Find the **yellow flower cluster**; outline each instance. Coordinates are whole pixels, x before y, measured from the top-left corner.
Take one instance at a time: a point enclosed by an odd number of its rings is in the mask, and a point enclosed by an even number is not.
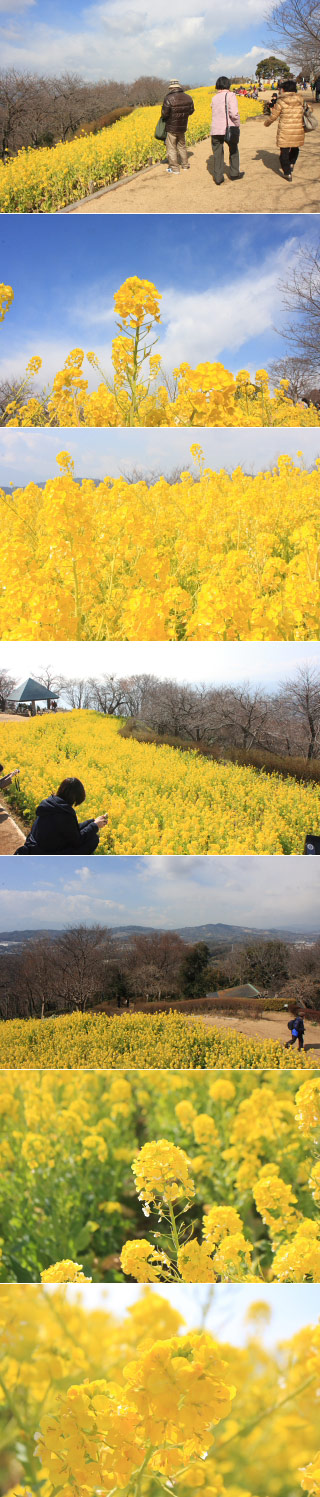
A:
[[[167,378],[161,384],[161,359],[154,353],[155,337],[160,317],[159,306],[160,294],[154,284],[134,276],[127,279],[115,296],[115,307],[120,319],[112,350],[114,376],[113,383],[104,374],[94,350],[87,353],[90,366],[102,376],[102,383],[91,393],[88,389],[88,381],[83,372],[84,350],[76,346],[67,357],[63,369],[57,372],[45,406],[39,398],[21,399],[28,381],[23,381],[19,394],[6,409],[6,423],[9,427],[48,425],[68,427],[163,426],[233,426],[314,426],[320,424],[320,414],[316,407],[293,402],[287,395],[288,383],[284,379],[271,395],[268,372],[264,369],[258,370],[254,380],[245,369],[235,375],[218,362],[202,362],[193,370],[186,361],[174,371],[174,392],[170,393]],[[37,354],[28,364],[27,375],[39,372],[42,360]],[[12,288],[3,287],[5,294]]]
[[[0,212],[53,212],[94,191],[140,169],[151,161],[155,162],[165,160],[165,148],[155,138],[155,129],[161,106],[161,105],[136,108],[130,116],[122,119],[93,135],[83,135],[73,141],[61,142],[53,148],[23,149],[5,165],[0,164]],[[212,88],[190,89],[196,108],[188,129],[187,141],[191,144],[208,136],[210,129]],[[262,113],[262,104],[240,96],[239,105],[241,123]]]
[[[133,1162],[132,1167],[139,1199],[144,1201],[150,1215],[150,1204],[162,1201],[166,1204],[171,1203],[182,1197],[194,1196],[194,1184],[190,1171],[190,1163],[183,1149],[161,1138],[144,1145]]]
[[[317,1497],[320,1492],[320,1450],[316,1456],[314,1461],[304,1469],[301,1482],[303,1489],[313,1494]]]
[[[6,314],[14,299],[13,289],[1,282],[0,287],[0,322],[4,320]]]
[[[84,1275],[81,1265],[71,1260],[63,1260],[53,1265],[47,1270],[41,1271],[41,1283],[88,1283],[93,1282],[91,1278]]]
[[[167,1274],[166,1270],[169,1269],[169,1278],[171,1278],[171,1268],[170,1261],[164,1251],[156,1248],[146,1239],[140,1238],[128,1241],[124,1246],[121,1253],[121,1264],[124,1274],[128,1275],[138,1283],[146,1284],[159,1282],[159,1279],[166,1278]]]
[[[319,1178],[320,1128],[310,1116],[301,1130],[301,1110],[320,1089],[320,1078],[314,1074],[300,1083],[299,1069],[256,1076],[248,1070],[213,1077],[211,1071],[166,1071],[96,1072],[8,1072],[0,1078],[0,1207],[3,1253],[0,1280],[20,1278],[47,1283],[97,1282],[125,1275],[139,1283],[178,1280],[185,1282],[317,1280],[320,1246],[320,1215],[315,1183]],[[88,1156],[86,1145],[89,1130],[95,1145]],[[33,1151],[25,1148],[32,1127]],[[101,1153],[100,1140],[108,1142],[107,1154]],[[197,1139],[199,1119],[203,1138]],[[150,1218],[147,1237],[144,1217]]]
[[[174,1482],[180,1497],[201,1493],[203,1497],[270,1497],[283,1497],[284,1491],[298,1497],[300,1486],[319,1497],[319,1339],[317,1330],[307,1325],[280,1348],[261,1344],[256,1328],[261,1320],[261,1303],[251,1304],[251,1325],[241,1348],[230,1340],[217,1343],[209,1332],[188,1331],[166,1297],[146,1289],[124,1316],[111,1315],[106,1307],[93,1308],[84,1294],[71,1299],[63,1288],[37,1289],[27,1295],[24,1286],[0,1286],[0,1424],[3,1494],[14,1497],[98,1497],[130,1490],[151,1497],[159,1487],[168,1492]]]
[[[20,765],[19,782],[7,793],[10,802],[31,824],[40,800],[56,790],[66,773],[80,777],[86,789],[86,816],[93,817],[108,811],[108,824],[101,831],[98,851],[103,854],[302,854],[307,830],[320,830],[320,787],[314,782],[305,783],[243,765],[214,761],[199,755],[192,749],[180,752],[168,745],[144,743],[120,736],[121,720],[89,711],[74,711],[60,716],[46,714],[22,723],[13,719],[4,723],[1,729],[1,753],[3,758]]]
[[[319,635],[320,597],[320,494],[319,461],[309,472],[285,455],[279,458],[276,469],[250,477],[239,467],[231,474],[206,470],[197,483],[191,472],[185,472],[180,482],[171,484],[163,477],[149,487],[142,480],[130,485],[123,479],[106,478],[97,485],[87,479],[79,486],[68,466],[68,453],[63,454],[67,472],[48,481],[43,489],[32,482],[8,496],[0,489],[0,504],[3,583],[0,589],[0,622],[2,639],[46,639],[309,639]]]
[[[156,1342],[152,1348],[124,1367],[124,1386],[101,1379],[72,1386],[66,1392],[58,1395],[56,1409],[43,1418],[37,1452],[46,1477],[57,1487],[71,1493],[78,1490],[95,1493],[98,1486],[102,1497],[107,1497],[113,1487],[121,1489],[132,1483],[132,1489],[141,1469],[148,1473],[159,1472],[165,1478],[177,1475],[186,1462],[201,1454],[206,1437],[213,1424],[228,1416],[236,1388],[224,1381],[226,1365],[210,1335],[196,1333],[180,1338],[176,1337]]]

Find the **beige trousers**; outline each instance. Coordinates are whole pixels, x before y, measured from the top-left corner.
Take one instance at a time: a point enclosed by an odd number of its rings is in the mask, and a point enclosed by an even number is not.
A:
[[[188,167],[188,159],[185,141],[185,132],[176,133],[167,132],[166,141],[168,161],[170,167],[175,171],[179,171],[180,164],[184,167]]]

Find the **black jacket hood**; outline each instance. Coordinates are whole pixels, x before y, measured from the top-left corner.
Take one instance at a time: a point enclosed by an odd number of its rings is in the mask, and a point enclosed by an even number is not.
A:
[[[60,814],[65,814],[73,816],[75,815],[74,807],[57,795],[54,794],[40,802],[40,803],[36,809],[36,814],[37,816],[43,812],[47,814],[60,812]]]

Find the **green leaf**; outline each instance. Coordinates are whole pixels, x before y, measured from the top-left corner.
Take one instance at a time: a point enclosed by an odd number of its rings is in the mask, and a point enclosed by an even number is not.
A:
[[[25,1268],[12,1256],[10,1260],[11,1267],[16,1277],[16,1281],[19,1283],[33,1283],[34,1279],[33,1275]]]
[[[92,1236],[92,1227],[91,1222],[85,1224],[77,1237],[77,1246],[76,1250],[78,1256],[78,1253],[83,1251],[89,1244],[91,1240]]]

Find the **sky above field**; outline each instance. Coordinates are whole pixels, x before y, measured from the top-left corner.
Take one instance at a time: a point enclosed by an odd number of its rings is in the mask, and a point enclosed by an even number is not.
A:
[[[173,8],[170,0],[162,0],[161,6],[156,6],[153,0],[94,0],[79,4],[78,0],[21,0],[0,0],[0,31],[2,65],[49,74],[72,71],[86,79],[112,79],[132,81],[142,74],[168,78],[179,75],[188,85],[214,82],[218,72],[227,70],[236,74],[253,75],[259,59],[271,52],[266,19],[274,0],[225,0],[224,6],[212,8],[206,0],[176,0]]]
[[[247,1319],[248,1312],[257,1301],[262,1302],[269,1308],[270,1320],[258,1331],[265,1345],[272,1346],[276,1342],[288,1339],[306,1325],[317,1323],[319,1314],[319,1289],[317,1285],[263,1285],[260,1294],[258,1286],[240,1285],[215,1285],[206,1326],[219,1338],[231,1341],[233,1345],[243,1346],[254,1329]],[[183,1317],[188,1327],[195,1328],[199,1325],[201,1307],[207,1300],[208,1286],[157,1286],[156,1293],[162,1295]],[[138,1286],[124,1284],[106,1289],[102,1286],[93,1285],[80,1291],[84,1303],[89,1309],[93,1305],[104,1306],[117,1316],[122,1316],[142,1293]],[[71,1300],[76,1300],[80,1292],[73,1286],[69,1286],[67,1293]],[[50,1288],[46,1285],[46,1292],[57,1292]]]
[[[49,861],[38,857],[36,868],[32,861],[6,858],[0,859],[0,930],[53,928],[81,922],[111,926],[134,924],[172,929],[209,923],[237,924],[255,928],[282,928],[305,931],[319,929],[320,866],[317,859],[260,857],[165,857],[157,856],[137,857],[119,856],[92,860],[68,859],[67,869],[63,858],[57,857]]]
[[[47,386],[73,347],[95,350],[106,373],[111,371],[111,344],[115,331],[113,292],[131,275],[153,281],[162,294],[159,349],[166,372],[187,360],[193,368],[200,360],[220,360],[233,371],[246,368],[253,372],[284,352],[283,338],[278,331],[283,325],[283,287],[302,243],[312,247],[317,243],[317,220],[308,214],[303,219],[281,214],[274,216],[246,215],[240,220],[230,216],[157,216],[135,215],[96,219],[93,232],[90,218],[66,216],[3,216],[1,224],[1,273],[5,283],[13,286],[15,299],[1,327],[0,376],[21,378],[31,355],[41,355],[44,363],[38,386]],[[96,386],[100,378],[85,364],[90,387]]]
[[[289,454],[295,462],[301,462],[310,468],[320,455],[320,438],[318,430],[310,428],[280,430],[268,428],[238,429],[207,429],[194,427],[191,434],[183,429],[118,429],[104,431],[100,429],[65,429],[63,437],[60,431],[48,429],[27,430],[2,428],[0,432],[0,485],[20,485],[33,481],[43,481],[57,474],[56,459],[63,443],[73,456],[75,476],[80,478],[130,475],[137,470],[139,474],[173,474],[177,467],[195,469],[190,452],[190,442],[200,442],[206,465],[217,471],[222,467],[230,471],[240,466],[248,473],[256,473],[276,464],[281,454]],[[301,461],[296,455],[302,452]]]
[[[267,691],[272,691],[284,681],[296,676],[297,670],[307,664],[320,675],[320,642],[315,642],[143,642],[13,642],[2,642],[1,651],[1,665],[19,684],[31,675],[37,681],[45,667],[50,667],[56,676],[79,679],[100,678],[105,675],[114,675],[121,678],[144,673],[167,679],[190,683],[237,684],[250,681],[251,687],[260,686]]]

